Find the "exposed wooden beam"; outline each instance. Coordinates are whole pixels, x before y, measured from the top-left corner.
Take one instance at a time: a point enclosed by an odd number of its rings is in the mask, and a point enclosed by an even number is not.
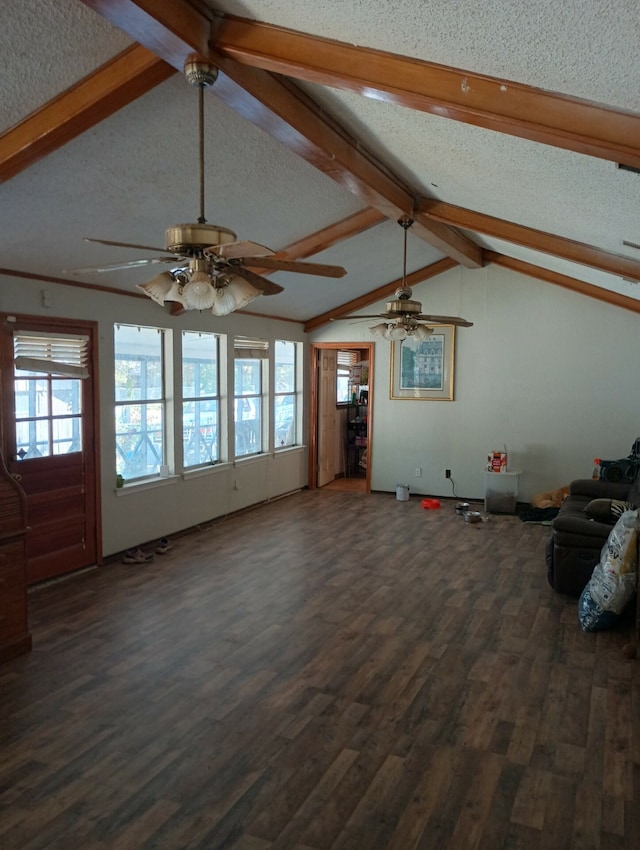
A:
[[[372,155],[361,142],[353,137],[292,82],[262,70],[241,64],[208,46],[211,27],[207,17],[184,0],[169,3],[162,0],[117,0],[82,0],[86,4],[175,67],[180,67],[190,53],[197,52],[213,61],[222,72],[211,91],[234,110],[279,141],[295,153],[391,219],[413,214],[414,196],[410,188]],[[445,225],[427,220],[414,227],[415,234],[457,261],[470,268],[481,267],[482,250],[468,238]]]
[[[375,289],[368,293],[331,310],[310,319],[305,324],[304,329],[306,333],[312,331],[334,319],[364,308],[395,293],[396,289],[403,285],[403,278],[399,278],[391,282]],[[406,285],[411,287],[451,269],[459,264],[450,258],[445,258],[406,275]]]
[[[640,167],[640,115],[518,83],[407,57],[288,30],[275,26],[227,16],[221,20],[215,32],[215,48],[221,53],[245,64],[298,79],[336,87],[369,97],[572,151]]]
[[[267,132],[291,150],[389,218],[395,220],[405,214],[413,215],[414,194],[357,140],[341,127],[309,97],[291,82],[260,70],[241,65],[222,56],[213,56],[222,73],[212,91],[238,113]],[[468,268],[479,268],[482,264],[482,251],[470,239],[446,225],[437,226],[436,221],[414,227],[415,234]]]
[[[50,101],[0,136],[0,183],[4,182],[134,100],[165,80],[174,73],[174,69],[153,53],[138,45],[134,45],[103,65],[95,72]]]
[[[538,266],[534,265],[490,251],[484,251],[487,262],[496,264],[522,274],[562,287],[605,303],[631,311],[635,313],[640,313],[640,301],[636,299],[587,283],[565,275],[544,269]]]
[[[368,207],[344,219],[305,237],[277,252],[277,256],[299,259],[307,258],[321,252],[346,239],[351,238],[388,219],[385,215],[376,209]]]
[[[275,257],[296,260],[303,259],[314,255],[344,240],[363,232],[387,219],[381,212],[369,207],[291,244],[276,252]],[[266,275],[272,274],[275,270],[262,268],[258,265],[249,267],[256,273]],[[259,264],[259,257],[255,262]]]
[[[640,261],[635,260],[552,234],[438,201],[421,200],[416,208],[428,217],[453,226],[480,233],[552,255],[619,276],[640,282]]]
[[[186,58],[194,52],[206,57],[209,51],[208,46],[211,34],[211,14],[185,0],[107,0],[80,0],[87,6],[93,9],[102,17],[129,35],[131,39],[143,45],[166,61],[176,69],[182,72]]]

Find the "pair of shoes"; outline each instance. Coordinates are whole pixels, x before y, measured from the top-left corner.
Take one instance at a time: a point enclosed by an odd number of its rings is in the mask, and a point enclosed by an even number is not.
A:
[[[156,550],[156,554],[157,553],[162,555],[167,553],[172,547],[172,545],[169,540],[165,536],[159,540]]]
[[[146,563],[152,560],[154,556],[153,553],[148,554],[143,552],[140,548],[126,551],[123,559],[123,563],[128,564],[133,564]]]

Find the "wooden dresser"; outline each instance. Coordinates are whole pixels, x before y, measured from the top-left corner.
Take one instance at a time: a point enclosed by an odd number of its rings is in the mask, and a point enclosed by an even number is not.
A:
[[[32,642],[28,631],[26,565],[26,536],[27,530],[26,507],[26,497],[19,483],[11,477],[0,455],[0,662],[30,650]]]

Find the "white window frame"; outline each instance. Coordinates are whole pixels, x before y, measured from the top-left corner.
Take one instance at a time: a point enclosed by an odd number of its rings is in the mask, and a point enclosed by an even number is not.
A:
[[[182,438],[181,445],[183,470],[188,471],[206,466],[220,463],[226,454],[223,450],[222,437],[226,432],[226,428],[223,428],[223,418],[225,414],[222,401],[221,381],[223,372],[221,368],[221,353],[222,347],[220,334],[209,332],[189,330],[183,330],[181,340],[181,403],[179,410]],[[215,448],[215,452],[211,452],[208,460],[188,464],[184,454],[184,412],[185,404],[210,401],[215,401],[217,406],[217,421],[212,442]],[[185,336],[211,337],[215,352],[216,374],[216,393],[212,394],[188,396],[185,394],[184,379],[184,370],[185,362],[189,359],[185,355]],[[199,431],[206,430],[206,425],[199,424]],[[206,440],[210,435],[206,433],[202,436]]]
[[[265,453],[265,448],[268,444],[269,425],[268,392],[268,385],[269,367],[271,354],[268,340],[236,336],[233,343],[233,406],[231,416],[233,423],[233,446],[228,447],[235,461],[253,457]],[[236,363],[240,360],[258,360],[260,364],[260,387],[255,392],[236,395]],[[243,423],[243,419],[237,420],[238,403],[243,403],[254,404],[259,403],[260,409],[260,426],[257,430]],[[246,444],[255,438],[257,444],[253,450],[236,454],[239,436],[245,439],[242,430],[246,430]]]
[[[274,375],[273,414],[273,439],[275,452],[292,448],[300,444],[302,401],[303,379],[302,365],[303,347],[302,343],[292,340],[276,339],[274,343],[273,359]],[[293,366],[294,384],[293,388],[279,392],[276,372],[277,366],[277,355],[276,348],[279,343],[293,346]],[[293,396],[293,406],[291,426],[292,430],[292,441],[283,445],[279,444],[278,429],[278,400],[286,396]]]
[[[124,323],[115,323],[114,328],[114,389],[118,390],[115,386],[115,373],[117,369],[118,356],[117,351],[117,331],[121,328],[126,327],[139,330],[154,331],[160,336],[161,393],[159,398],[122,399],[114,398],[114,418],[117,423],[117,408],[136,405],[147,408],[157,404],[161,409],[161,419],[159,427],[161,438],[161,444],[158,458],[157,469],[150,471],[146,469],[142,474],[132,475],[130,470],[123,468],[123,476],[126,482],[142,482],[158,476],[160,472],[160,467],[167,464],[167,459],[174,456],[172,423],[173,419],[168,399],[168,388],[173,387],[172,350],[172,335],[170,330],[153,326],[131,325]],[[116,462],[116,473],[118,469],[118,440],[117,425],[115,425],[115,437],[114,454]]]

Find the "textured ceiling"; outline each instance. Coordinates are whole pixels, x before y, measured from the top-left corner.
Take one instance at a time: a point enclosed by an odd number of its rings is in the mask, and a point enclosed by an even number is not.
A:
[[[598,0],[516,0],[428,0],[358,1],[225,0],[207,3],[212,9],[339,41],[489,75],[629,111],[640,113],[640,65],[637,61],[640,21],[633,3]],[[0,185],[2,268],[72,278],[65,270],[137,258],[145,253],[85,243],[83,235],[163,247],[165,227],[197,220],[197,93],[177,74]],[[640,251],[622,244],[624,240],[640,244],[640,176],[617,169],[613,162],[508,135],[316,83],[300,82],[300,86],[419,197],[424,196],[639,261]],[[232,228],[239,236],[279,249],[366,208],[366,203],[216,98],[216,86],[206,96],[206,212],[208,221]],[[78,0],[5,0],[0,38],[0,132],[5,131],[131,45],[132,39]],[[399,227],[391,220],[316,254],[310,260],[345,265],[348,275],[339,280],[280,273],[273,278],[286,287],[286,295],[260,300],[259,311],[305,321],[397,279],[401,272],[402,244]],[[612,274],[491,236],[462,231],[479,246],[638,300],[638,286]],[[129,291],[153,275],[155,267],[82,276],[82,281]],[[410,233],[408,271],[443,259],[444,253]]]

